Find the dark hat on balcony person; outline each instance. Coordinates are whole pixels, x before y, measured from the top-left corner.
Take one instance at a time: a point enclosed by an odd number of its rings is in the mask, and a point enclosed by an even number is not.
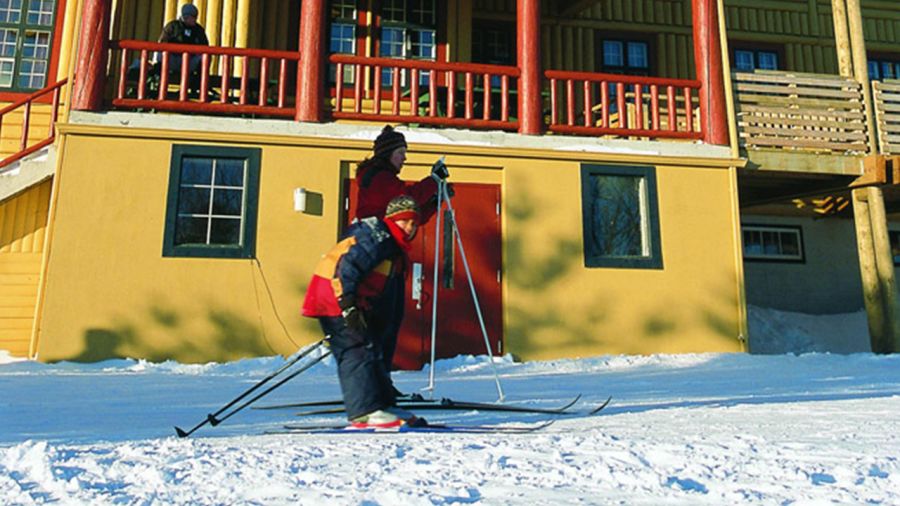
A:
[[[397,132],[391,125],[386,125],[373,143],[374,157],[388,159],[396,149],[402,147],[408,147],[403,133]]]
[[[190,17],[197,18],[199,14],[198,8],[192,4],[184,4],[181,8],[181,15],[182,19],[186,17]]]

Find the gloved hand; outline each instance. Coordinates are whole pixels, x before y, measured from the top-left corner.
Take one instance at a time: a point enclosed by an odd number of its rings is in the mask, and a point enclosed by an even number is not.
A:
[[[342,315],[348,327],[357,331],[364,331],[367,327],[367,325],[363,311],[356,306],[355,297],[351,295],[340,298],[339,305],[342,310]]]
[[[447,192],[447,197],[451,198],[454,197],[455,193],[454,187],[452,183],[448,183],[446,188]]]
[[[449,177],[449,172],[444,162],[444,158],[442,157],[434,163],[432,167],[432,176],[438,179],[444,180]]]

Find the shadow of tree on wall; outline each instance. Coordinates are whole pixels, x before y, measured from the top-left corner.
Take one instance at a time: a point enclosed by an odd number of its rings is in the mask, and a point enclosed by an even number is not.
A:
[[[520,295],[507,298],[507,315],[506,335],[507,347],[519,354],[533,356],[556,349],[612,349],[647,348],[641,345],[629,346],[630,341],[659,342],[661,351],[666,340],[678,339],[684,342],[692,338],[678,334],[696,328],[696,324],[686,326],[684,318],[662,302],[650,306],[642,300],[627,301],[613,300],[613,295],[605,295],[601,286],[590,293],[572,294],[560,299],[549,296],[538,298],[539,306]],[[524,232],[507,235],[505,243],[507,280],[510,289],[518,293],[547,293],[569,281],[584,265],[581,237],[544,237],[550,246],[539,249],[548,253],[538,255],[528,249],[535,239]],[[727,277],[720,285],[714,288],[703,308],[696,308],[696,321],[724,340],[737,341],[737,313],[736,288],[732,280]],[[535,198],[526,191],[518,191],[507,205],[508,230],[525,231],[538,225]],[[639,315],[636,335],[600,335],[601,329],[613,316],[614,307],[628,304],[639,305]],[[571,219],[581,221],[579,212],[572,214]],[[590,301],[578,300],[590,296]]]

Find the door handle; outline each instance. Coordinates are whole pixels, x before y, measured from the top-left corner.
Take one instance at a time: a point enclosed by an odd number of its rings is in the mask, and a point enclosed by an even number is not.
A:
[[[415,261],[412,266],[411,281],[411,296],[413,300],[416,300],[416,310],[422,310],[422,291],[423,269],[423,264]]]

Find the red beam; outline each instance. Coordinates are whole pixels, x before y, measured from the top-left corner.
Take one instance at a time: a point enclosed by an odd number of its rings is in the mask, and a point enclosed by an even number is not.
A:
[[[541,74],[540,43],[541,39],[540,28],[540,0],[517,0],[517,64],[521,74],[518,82],[519,120],[519,133],[526,134],[540,134],[543,127],[541,107]]]
[[[697,78],[703,83],[699,93],[700,111],[700,128],[704,133],[703,138],[707,143],[725,145],[729,143],[727,126],[719,27],[716,0],[692,0],[694,52]]]
[[[322,122],[324,118],[324,110],[323,103],[324,99],[325,59],[325,0],[303,0],[301,8],[299,35],[299,52],[302,56],[298,66],[297,87],[297,109],[295,117],[296,121]]]
[[[108,53],[108,38],[111,14],[111,0],[85,0],[82,15],[82,21],[79,39],[77,61],[75,75],[78,76],[74,83],[72,102],[72,110],[98,111],[102,108]]]

